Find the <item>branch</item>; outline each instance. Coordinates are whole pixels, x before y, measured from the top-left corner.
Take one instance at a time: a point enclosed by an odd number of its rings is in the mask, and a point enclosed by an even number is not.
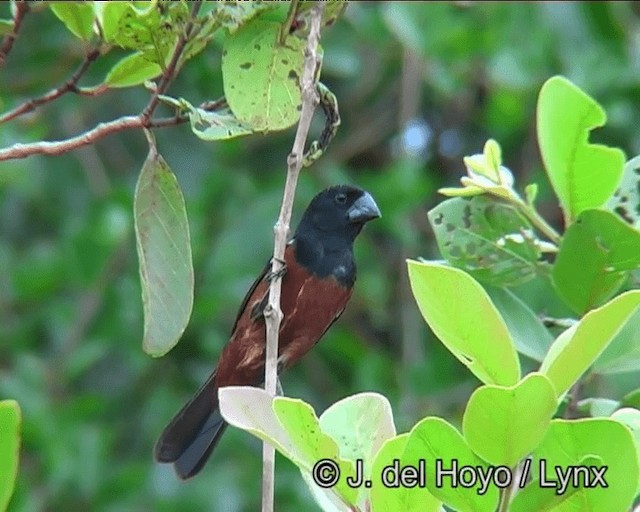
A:
[[[5,149],[0,149],[0,161],[14,159],[19,159],[38,154],[53,156],[62,154],[86,145],[91,144],[108,135],[130,129],[148,128],[174,126],[184,123],[189,119],[184,116],[179,116],[150,120],[143,119],[141,115],[122,117],[113,121],[101,123],[91,130],[71,138],[59,141],[45,141],[23,144],[17,143]]]
[[[12,33],[6,35],[0,47],[0,68],[4,65],[7,57],[10,52],[17,37],[22,24],[23,19],[30,8],[25,0],[15,2],[15,13]]]
[[[35,154],[58,155],[95,142],[107,135],[129,129],[150,128],[180,125],[188,120],[187,116],[177,115],[173,118],[151,119],[152,114],[160,101],[160,95],[164,93],[173,79],[181,56],[194,28],[193,21],[201,8],[201,1],[196,1],[192,7],[191,14],[183,32],[179,36],[170,61],[164,70],[159,85],[154,91],[146,107],[138,116],[127,116],[105,123],[101,123],[91,130],[77,136],[60,141],[52,142],[45,141],[26,144],[15,144],[11,147],[4,149],[0,149],[0,161],[4,160],[22,158]],[[66,84],[53,90],[41,97],[31,100],[0,117],[0,123],[5,122],[33,109],[40,105],[54,100],[66,92],[73,91],[81,94],[96,95],[104,91],[100,89],[92,90],[82,90],[77,87],[77,82],[89,66],[99,56],[99,52],[96,48],[88,54],[80,67]]]
[[[99,124],[91,130],[71,138],[52,142],[46,141],[24,144],[15,144],[8,148],[0,149],[0,161],[14,159],[19,159],[38,154],[53,156],[62,154],[86,145],[91,144],[104,137],[111,134],[131,129],[150,128],[160,128],[181,125],[189,120],[188,115],[178,114],[172,117],[168,117],[148,120],[143,119],[141,115],[121,117],[115,120]],[[223,97],[214,101],[206,101],[198,107],[207,111],[215,111],[219,109],[223,109],[227,106],[226,99]]]
[[[159,84],[153,93],[147,105],[141,114],[141,117],[146,120],[150,120],[152,115],[160,100],[159,96],[165,93],[174,78],[174,74],[178,65],[180,59],[194,27],[194,21],[201,7],[201,1],[199,0],[193,3],[189,19],[184,28],[177,41],[171,59],[162,74],[161,79]]]
[[[77,84],[80,79],[84,74],[92,63],[96,60],[100,53],[99,49],[95,48],[86,55],[81,65],[66,83],[52,90],[40,97],[31,99],[22,104],[10,111],[0,116],[0,124],[7,122],[19,116],[34,110],[39,106],[55,100],[67,92],[79,92]]]
[[[318,102],[315,81],[316,71],[319,67],[320,58],[317,52],[322,14],[324,6],[321,2],[312,8],[310,19],[310,30],[305,51],[304,68],[301,81],[302,101],[302,109],[292,149],[287,159],[287,174],[280,214],[274,228],[274,255],[272,261],[269,301],[264,313],[266,325],[265,391],[275,397],[277,376],[278,336],[282,315],[280,307],[281,279],[284,266],[284,257],[297,181],[302,164],[305,143],[315,108]],[[271,445],[263,443],[263,477],[262,512],[273,512],[275,452]]]

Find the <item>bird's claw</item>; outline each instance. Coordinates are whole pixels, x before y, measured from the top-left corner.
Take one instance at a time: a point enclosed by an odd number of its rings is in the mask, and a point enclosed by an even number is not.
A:
[[[285,275],[287,271],[286,263],[284,260],[277,258],[273,258],[280,264],[280,268],[274,272],[273,269],[268,272],[266,278],[268,282],[272,282],[273,280],[281,278]]]

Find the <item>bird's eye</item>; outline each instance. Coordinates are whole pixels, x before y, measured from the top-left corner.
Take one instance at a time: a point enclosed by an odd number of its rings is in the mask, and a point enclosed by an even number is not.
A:
[[[339,204],[345,204],[347,199],[347,198],[346,194],[342,193],[340,193],[335,197],[335,201]]]

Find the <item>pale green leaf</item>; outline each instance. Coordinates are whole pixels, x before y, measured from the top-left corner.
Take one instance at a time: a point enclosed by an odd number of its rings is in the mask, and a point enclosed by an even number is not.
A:
[[[404,453],[409,434],[405,433],[387,440],[377,453],[373,462],[371,474],[377,476],[371,479],[370,495],[372,512],[441,512],[441,502],[430,493],[427,488],[419,485],[411,486],[403,485],[406,481],[400,481],[401,477],[407,474],[403,467],[399,463]]]
[[[359,491],[346,485],[346,478],[356,476],[354,463],[343,458],[339,453],[339,448],[336,441],[322,431],[317,417],[311,406],[300,400],[283,397],[273,397],[262,389],[249,387],[237,387],[233,386],[219,389],[220,412],[227,422],[252,434],[260,439],[269,443],[298,467],[305,477],[309,476],[316,462],[322,459],[331,459],[338,464],[341,477],[337,485],[325,491],[335,495],[343,503],[354,504]]]
[[[250,134],[252,133],[252,128],[248,126],[236,118],[229,108],[213,111],[206,111],[200,108],[192,107],[189,111],[189,118],[192,131],[200,138],[208,141],[219,140],[223,140]]]
[[[541,366],[541,371],[551,379],[558,395],[564,394],[594,362],[624,325],[640,304],[640,289],[623,293],[600,308],[590,311],[576,324],[565,331],[555,340]]]
[[[542,323],[539,317],[520,299],[513,293],[507,289],[485,285],[484,287],[492,301],[504,320],[519,352],[537,361],[543,360],[553,340],[552,336],[549,331]]]
[[[602,461],[589,465],[606,466],[604,476],[607,487],[600,485],[587,487],[582,484],[577,492],[552,510],[556,512],[572,512],[577,510],[600,511],[628,511],[637,492],[640,472],[632,433],[626,426],[615,420],[606,418],[588,418],[590,419],[570,420],[556,419],[552,421],[544,439],[533,455],[533,465],[540,479],[544,478],[548,482],[559,480],[556,468],[561,468],[566,472],[568,467],[580,467],[586,457],[598,457]]]
[[[141,52],[137,52],[123,58],[111,68],[105,79],[105,84],[113,88],[128,87],[138,85],[161,74],[162,70],[160,66],[154,62],[150,62]]]
[[[446,347],[484,383],[511,386],[518,382],[520,375],[520,365],[512,338],[503,319],[480,284],[463,271],[438,264],[408,261],[409,278],[414,297],[423,316],[433,331]]]
[[[155,357],[164,355],[178,342],[188,323],[192,311],[194,280],[188,223],[184,199],[176,178],[167,164],[152,145],[139,177],[134,196],[134,217],[144,311],[144,330],[143,347],[146,352]]]
[[[2,400],[0,403],[0,510],[6,510],[14,490],[15,483],[18,471],[20,443],[21,412],[18,403],[14,400]]]
[[[410,433],[400,462],[402,466],[418,467],[422,464],[425,469],[425,480],[426,487],[432,495],[453,509],[465,512],[493,512],[498,504],[499,494],[498,488],[492,483],[483,485],[479,478],[473,485],[463,486],[452,474],[458,475],[461,468],[465,466],[471,467],[475,472],[482,471],[485,475],[491,468],[472,451],[461,434],[452,426],[441,418],[427,417],[415,425]]]
[[[68,30],[72,32],[75,36],[88,41],[93,35],[93,24],[95,17],[94,10],[92,2],[50,2],[49,6],[54,14],[64,23]]]
[[[532,372],[516,385],[509,387],[486,385],[476,389],[469,399],[463,418],[463,435],[473,451],[485,460],[495,465],[504,465],[511,467],[536,448],[543,438],[558,405],[558,401],[552,384],[546,376]]]
[[[225,39],[222,62],[222,67],[225,96],[232,111],[239,120],[256,131],[266,131],[283,129],[293,125],[299,119],[301,104],[301,92],[299,80],[302,75],[304,58],[304,40],[289,35],[283,44],[279,44],[280,24],[258,20],[253,20]]]
[[[597,144],[590,144],[588,140],[590,130],[605,125],[606,113],[597,102],[564,77],[556,76],[544,83],[538,98],[537,117],[538,140],[546,171],[563,208],[568,225],[583,211],[590,208],[599,208],[607,202],[617,188],[621,178],[625,161],[624,153],[619,149]]]
[[[630,271],[640,267],[640,233],[611,212],[600,210],[584,210],[567,230],[563,238],[552,271],[553,283],[561,298],[575,311],[580,314],[600,305],[614,294],[627,278]]]

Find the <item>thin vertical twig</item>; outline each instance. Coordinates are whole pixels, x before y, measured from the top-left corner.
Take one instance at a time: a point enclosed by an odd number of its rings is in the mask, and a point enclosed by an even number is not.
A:
[[[414,235],[404,240],[401,245],[398,265],[400,276],[398,283],[398,317],[400,321],[401,361],[402,368],[400,380],[401,398],[400,410],[405,420],[410,420],[416,412],[417,398],[410,385],[409,370],[415,361],[421,361],[425,359],[425,350],[423,342],[422,322],[414,302],[406,269],[406,260],[415,254],[417,245],[416,230],[409,213],[402,220],[403,229],[408,233],[414,233]],[[423,68],[423,62],[413,50],[405,49],[403,54],[402,69],[401,91],[398,112],[398,126],[401,134],[407,129],[407,124],[419,114],[421,101],[420,94],[421,76]],[[405,150],[401,158],[408,158]]]
[[[15,11],[13,28],[11,32],[5,36],[0,47],[0,68],[5,64],[8,55],[12,50],[14,43],[18,36],[24,17],[29,10],[29,6],[27,2],[23,0],[15,2]]]
[[[287,171],[285,187],[279,216],[274,228],[274,250],[272,262],[269,301],[264,313],[266,326],[265,390],[274,397],[276,393],[278,346],[278,337],[282,314],[280,307],[281,285],[281,276],[284,265],[284,255],[289,229],[295,191],[304,153],[304,148],[314,111],[318,103],[318,97],[315,85],[316,70],[319,69],[319,57],[317,51],[320,34],[321,19],[324,6],[321,2],[312,9],[310,16],[310,30],[305,51],[304,69],[301,81],[302,103],[301,113],[292,149],[287,159]],[[274,508],[274,488],[275,452],[271,445],[263,443],[263,469],[262,512],[272,512]]]

